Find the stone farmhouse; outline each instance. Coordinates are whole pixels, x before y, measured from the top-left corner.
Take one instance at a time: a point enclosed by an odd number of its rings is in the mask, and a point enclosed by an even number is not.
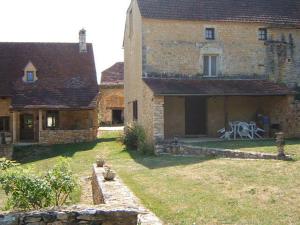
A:
[[[98,89],[92,44],[86,43],[86,33],[84,29],[79,32],[80,43],[0,43],[0,132],[5,133],[7,142],[20,143],[25,142],[47,144],[68,143],[95,140],[97,133],[97,111]]]
[[[194,136],[204,135],[217,138],[219,129],[227,126],[229,121],[256,121],[260,115],[269,119],[270,135],[278,130],[284,131],[287,136],[295,136],[300,134],[299,111],[295,99],[296,91],[300,83],[300,2],[293,0],[260,0],[250,1],[242,0],[238,1],[228,0],[217,1],[203,0],[183,0],[179,1],[167,0],[132,0],[127,13],[124,41],[125,59],[125,123],[136,121],[145,128],[149,142],[153,143],[177,136]]]
[[[119,62],[102,72],[100,87],[100,98],[99,105],[100,123],[103,125],[122,125],[124,122],[124,62]]]

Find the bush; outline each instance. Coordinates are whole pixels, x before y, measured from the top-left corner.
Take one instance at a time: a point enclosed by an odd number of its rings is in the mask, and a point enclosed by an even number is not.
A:
[[[13,171],[9,171],[4,174],[0,176],[0,183],[2,186],[2,188],[9,197],[8,203],[10,208],[22,209],[26,210],[31,209],[38,209],[50,206],[52,200],[51,189],[49,185],[45,179],[35,176],[29,171],[19,170],[19,171],[15,170]]]
[[[136,123],[132,123],[132,124],[127,125],[124,130],[124,133],[123,142],[128,149],[137,150],[143,153],[151,153],[153,152],[153,148],[146,142],[146,133],[143,127]]]
[[[9,197],[8,202],[8,207],[18,209],[28,210],[31,209],[39,209],[51,206],[62,206],[70,198],[70,194],[76,189],[76,182],[71,171],[69,163],[66,159],[61,159],[59,163],[55,165],[53,169],[47,172],[46,176],[39,176],[33,175],[32,170],[23,170],[19,168],[15,168],[9,169],[4,172],[0,175],[0,183],[2,188]]]
[[[2,170],[6,170],[10,168],[18,166],[19,164],[14,161],[7,160],[6,158],[0,158],[0,171]]]
[[[46,180],[48,183],[51,189],[55,206],[60,206],[64,205],[69,198],[71,193],[75,190],[76,186],[76,181],[73,176],[70,166],[69,161],[65,159],[62,159],[52,170],[48,171],[47,175],[46,176]]]

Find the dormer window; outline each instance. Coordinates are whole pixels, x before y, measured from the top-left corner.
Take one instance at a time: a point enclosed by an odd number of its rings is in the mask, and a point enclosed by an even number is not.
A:
[[[23,82],[28,83],[32,83],[38,80],[37,75],[37,70],[35,66],[34,66],[32,62],[29,61],[25,68],[24,67],[24,72],[23,79],[22,77]]]
[[[34,71],[27,71],[26,74],[26,81],[29,82],[34,82]]]

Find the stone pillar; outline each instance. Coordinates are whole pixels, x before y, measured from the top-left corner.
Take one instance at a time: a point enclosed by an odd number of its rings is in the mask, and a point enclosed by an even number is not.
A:
[[[17,117],[18,113],[17,112],[13,112],[13,143],[17,143]]]
[[[156,97],[158,96],[155,96],[153,102],[154,100],[154,104],[153,111],[154,109],[153,116],[153,128],[154,142],[160,142],[164,140],[164,97],[162,96]]]
[[[39,110],[38,113],[39,113],[38,117],[39,121],[39,140],[40,142],[41,132],[43,129],[43,121],[42,114],[42,110]]]
[[[276,142],[278,150],[278,157],[281,158],[285,158],[286,156],[284,150],[285,143],[284,138],[284,133],[282,132],[278,132],[280,133],[276,133]]]

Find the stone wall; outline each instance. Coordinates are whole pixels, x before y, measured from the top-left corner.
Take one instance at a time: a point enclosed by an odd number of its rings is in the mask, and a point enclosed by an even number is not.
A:
[[[156,148],[156,154],[161,154],[165,153],[169,154],[185,156],[192,156],[215,157],[233,158],[248,159],[262,159],[285,160],[291,160],[290,156],[283,157],[285,158],[280,157],[276,154],[265,153],[253,152],[249,152],[227,149],[223,149],[211,148],[196,146],[191,146],[182,144],[165,144],[163,145],[157,145]]]
[[[0,144],[0,158],[5,158],[11,160],[13,155],[13,145],[9,145],[8,143],[8,145]]]
[[[112,208],[104,205],[87,209],[86,207],[72,207],[67,209],[57,210],[40,211],[24,213],[16,213],[0,214],[0,224],[3,225],[137,225],[137,212],[135,211],[124,208]]]
[[[40,139],[39,143],[42,144],[66,144],[71,143],[88,142],[96,140],[97,136],[97,129],[90,129],[86,130],[44,130],[40,132]]]
[[[104,180],[103,173],[106,169],[94,165],[93,170],[92,182],[93,198],[95,204],[104,204],[109,206],[112,205],[120,207],[125,207],[134,211],[135,209],[139,213],[138,218],[137,224],[142,225],[162,225],[162,223],[152,212],[147,209],[143,207],[137,198],[126,186],[121,180],[118,176],[112,181],[107,182]]]
[[[262,77],[266,76],[273,80],[286,83],[290,85],[296,84],[300,85],[300,31],[297,29],[282,27],[272,28],[261,23],[224,22],[208,21],[160,20],[148,19],[142,18],[143,40],[143,75],[146,76],[150,73],[175,74],[198,76],[203,75],[203,55],[218,55],[218,76],[228,76],[237,75]],[[211,27],[215,28],[216,40],[205,40],[205,27]],[[268,41],[262,41],[258,39],[258,29],[263,27],[268,27]]]

